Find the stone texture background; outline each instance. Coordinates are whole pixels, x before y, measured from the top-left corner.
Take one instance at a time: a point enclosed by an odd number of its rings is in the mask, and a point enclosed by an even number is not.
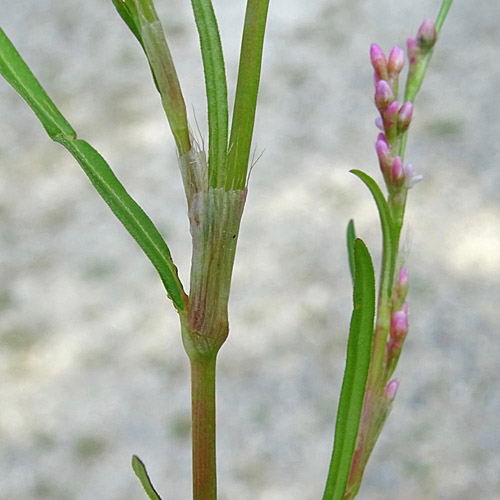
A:
[[[423,17],[435,18],[440,1],[272,0],[255,139],[257,154],[265,152],[253,170],[238,252],[231,303],[231,337],[220,354],[218,386],[218,439],[220,500],[313,500],[321,497],[330,454],[333,428],[343,366],[351,297],[344,242],[345,225],[351,216],[379,262],[380,234],[375,207],[366,188],[347,171],[356,167],[378,176],[373,144],[376,136],[368,46],[374,40],[386,50],[414,35]],[[106,208],[68,153],[50,142],[29,109],[2,80],[0,90],[0,499],[123,500],[145,498],[129,466],[132,453],[141,455],[164,499],[188,499],[190,491],[188,364],[181,345],[177,319],[150,264]],[[500,29],[500,2],[456,2],[451,11],[418,100],[407,155],[426,179],[412,191],[408,209],[411,330],[397,373],[402,385],[393,410],[370,464],[358,499],[445,500],[500,499],[500,344],[498,308],[500,301],[500,99]],[[185,203],[171,138],[142,53],[108,1],[0,0],[0,23],[76,130],[106,157],[118,175],[164,233],[186,283],[190,255]],[[206,135],[203,81],[197,38],[187,0],[157,1],[189,107]],[[229,86],[233,93],[244,0],[215,0],[226,54]]]

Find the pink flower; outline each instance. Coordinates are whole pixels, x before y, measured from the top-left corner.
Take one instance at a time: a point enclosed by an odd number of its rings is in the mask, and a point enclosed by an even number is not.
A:
[[[380,80],[376,86],[375,101],[377,108],[381,111],[385,110],[394,100],[394,94],[392,88],[386,80]]]
[[[431,20],[427,19],[422,22],[419,28],[417,35],[417,42],[418,46],[424,49],[430,49],[435,43],[437,39],[436,28],[434,22]]]
[[[376,141],[375,147],[379,161],[380,166],[381,170],[385,177],[390,175],[392,161],[392,157],[390,149],[387,143],[385,139],[380,139]]]
[[[413,164],[409,163],[404,167],[404,175],[406,183],[407,188],[409,189],[413,187],[414,185],[423,180],[423,176],[421,175],[415,175],[414,171],[414,167]]]
[[[413,105],[411,101],[406,101],[401,107],[399,111],[398,120],[398,128],[399,132],[404,132],[408,129],[412,119],[413,109]]]
[[[400,156],[396,156],[393,161],[391,169],[391,175],[390,173],[391,182],[394,187],[401,187],[404,183],[405,178],[404,171],[402,161]]]
[[[407,313],[403,309],[395,312],[391,318],[390,335],[392,339],[399,342],[405,338],[407,334],[408,330],[408,317]]]
[[[418,45],[415,39],[409,38],[407,40],[407,48],[410,65],[411,66],[413,66],[416,62],[419,54],[419,50]]]
[[[388,58],[387,67],[388,73],[392,75],[396,75],[400,73],[404,66],[405,56],[404,51],[395,45],[392,49],[390,53]]]
[[[370,57],[372,65],[379,80],[387,80],[388,76],[387,65],[387,61],[385,56],[381,48],[376,44],[372,44],[370,47]]]
[[[387,385],[384,391],[384,393],[385,397],[392,401],[395,397],[397,393],[399,386],[399,381],[396,379],[392,379]]]

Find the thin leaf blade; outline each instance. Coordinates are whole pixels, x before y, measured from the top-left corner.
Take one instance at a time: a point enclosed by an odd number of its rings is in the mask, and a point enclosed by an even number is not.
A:
[[[162,500],[152,484],[148,474],[144,463],[135,455],[133,455],[132,460],[132,467],[134,471],[150,500]]]
[[[355,277],[354,275],[353,310],[350,327],[345,371],[339,403],[335,431],[335,439],[329,473],[323,500],[343,500],[351,467],[362,410],[366,384],[370,363],[375,311],[375,282],[373,266],[369,252],[362,240],[356,238],[354,245]]]
[[[394,228],[389,207],[383,194],[376,182],[367,174],[359,170],[351,170],[351,172],[363,181],[370,191],[375,201],[379,213],[382,230],[383,242],[383,256],[380,287],[380,294],[385,297],[389,296],[391,292],[395,265],[395,257],[397,250],[395,247]]]
[[[0,72],[6,80],[28,104],[34,112],[51,138],[59,134],[63,134],[75,138],[77,134],[48,96],[43,88],[33,74],[30,69],[21,57],[1,27],[0,29]]]

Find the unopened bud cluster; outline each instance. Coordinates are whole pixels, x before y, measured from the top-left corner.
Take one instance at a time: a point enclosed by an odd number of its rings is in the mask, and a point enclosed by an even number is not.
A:
[[[414,175],[414,167],[410,164],[404,166],[398,153],[400,148],[402,136],[409,128],[413,113],[413,104],[409,100],[401,104],[397,99],[399,74],[403,68],[405,59],[404,51],[395,45],[387,58],[380,47],[372,43],[370,50],[371,61],[374,69],[375,95],[375,103],[380,115],[375,124],[381,131],[375,146],[383,176],[387,185],[390,190],[398,190],[411,187],[421,178]]]
[[[391,192],[409,189],[423,177],[414,175],[414,168],[411,163],[404,166],[399,155],[403,137],[410,125],[413,113],[413,104],[411,100],[401,103],[398,99],[398,81],[405,62],[405,53],[400,47],[394,45],[387,58],[378,44],[372,44],[370,48],[370,59],[374,69],[375,103],[380,115],[376,120],[376,125],[381,131],[375,146],[386,185]],[[435,24],[429,20],[425,20],[421,25],[415,39],[409,38],[407,42],[409,65],[409,84],[413,80],[417,81],[424,59],[431,51],[437,37]]]

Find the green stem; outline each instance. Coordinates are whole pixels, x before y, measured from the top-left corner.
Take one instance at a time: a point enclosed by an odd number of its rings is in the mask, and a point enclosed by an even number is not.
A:
[[[436,31],[438,37],[442,27],[449,10],[450,10],[453,0],[443,0],[443,2],[439,13],[436,22]]]
[[[226,77],[222,47],[216,18],[211,0],[192,0],[192,7],[199,35],[204,69],[208,111],[209,139],[209,153],[208,158],[209,182],[212,187],[224,186],[228,137],[228,110]]]
[[[269,0],[248,0],[241,46],[238,76],[228,153],[227,164],[226,190],[231,189],[244,189],[246,182],[255,118],[257,98],[261,72],[263,45],[268,10]]]
[[[215,392],[216,370],[216,353],[206,357],[199,357],[191,358],[192,421],[192,454],[193,476],[193,500],[216,500],[217,496],[216,471],[216,409]]]

